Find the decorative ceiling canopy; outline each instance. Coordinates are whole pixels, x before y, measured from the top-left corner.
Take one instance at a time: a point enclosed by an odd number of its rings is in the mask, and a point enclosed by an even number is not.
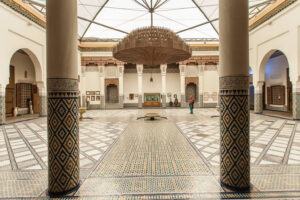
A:
[[[182,38],[191,40],[200,38],[204,41],[217,42],[219,38],[218,33],[219,25],[218,17],[219,19],[219,0],[77,0],[78,4],[78,39],[83,40],[87,38],[114,39],[120,39],[126,37],[127,34],[140,27],[150,26],[165,27],[171,30],[177,34]],[[249,19],[253,18],[270,6],[270,5],[279,0],[249,0]],[[46,12],[45,5],[47,0],[22,0],[43,14]]]
[[[143,64],[151,66],[154,66],[162,64],[167,64],[179,62],[187,59],[191,57],[192,52],[189,46],[180,38],[176,34],[169,30],[164,28],[152,27],[138,29],[132,32],[119,43],[113,50],[113,57],[124,62],[138,64]]]

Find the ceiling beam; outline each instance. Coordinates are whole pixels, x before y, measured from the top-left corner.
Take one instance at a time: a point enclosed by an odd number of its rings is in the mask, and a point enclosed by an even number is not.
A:
[[[90,25],[88,25],[80,39],[81,40],[82,40],[90,27],[94,21],[97,17],[98,15],[109,1],[110,0],[106,0],[105,2],[99,9],[95,15],[92,20],[91,19],[89,24]]]
[[[122,30],[112,27],[99,23],[95,21],[94,21],[81,17],[78,16],[78,20],[79,19],[86,21],[91,23],[89,24],[95,24],[106,28],[120,32],[126,34],[130,34],[127,32]]]
[[[149,8],[148,8],[144,5],[136,0],[133,0],[133,1],[147,10],[149,10]]]
[[[208,22],[210,22],[211,25],[217,34],[219,35],[219,33],[216,28],[210,21],[211,21],[202,9],[195,1],[196,0],[192,0],[192,1],[200,11],[204,17],[205,17]]]
[[[249,7],[249,9],[261,6],[265,4],[270,4],[275,2],[277,0],[266,0],[266,1],[253,5]]]
[[[218,20],[218,18],[211,20],[197,25],[190,27],[186,29],[184,29],[180,31],[176,32],[176,34],[178,34],[189,30],[194,29],[201,26],[208,24],[212,24],[211,23]]]

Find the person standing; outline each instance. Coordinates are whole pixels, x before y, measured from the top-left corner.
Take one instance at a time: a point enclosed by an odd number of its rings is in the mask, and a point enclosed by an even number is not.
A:
[[[190,114],[193,114],[194,103],[194,99],[191,95],[189,103],[190,110]]]

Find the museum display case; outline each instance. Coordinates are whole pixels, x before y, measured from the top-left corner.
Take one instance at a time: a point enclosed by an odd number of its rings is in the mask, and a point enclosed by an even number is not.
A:
[[[144,106],[147,107],[160,107],[161,105],[161,97],[160,93],[145,93],[144,96]]]

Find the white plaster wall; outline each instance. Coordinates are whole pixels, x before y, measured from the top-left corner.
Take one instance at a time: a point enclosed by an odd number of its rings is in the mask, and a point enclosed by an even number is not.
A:
[[[166,82],[166,94],[171,93],[172,97],[172,101],[174,102],[175,98],[174,99],[174,94],[177,94],[178,101],[181,102],[180,79],[180,73],[167,73]],[[167,95],[167,104],[170,100],[170,99]]]
[[[35,73],[34,66],[30,58],[26,55],[19,53],[15,53],[13,56],[11,61],[11,65],[15,67],[15,83],[30,83],[34,84],[35,82]],[[27,78],[25,78],[25,71],[27,71]]]
[[[265,64],[261,65],[263,62],[268,60],[269,56],[270,55],[266,56],[270,51],[279,50],[283,52],[287,57],[289,63],[290,69],[291,78],[292,82],[297,81],[299,76],[300,58],[300,54],[299,50],[300,44],[300,20],[296,20],[300,18],[300,1],[297,1],[270,19],[265,22],[261,25],[250,32],[250,46],[249,50],[250,58],[250,65],[254,72],[254,84],[258,81],[264,81],[264,70]]]
[[[204,94],[204,103],[215,103],[217,102],[216,95],[218,94],[219,88],[219,78],[218,71],[204,71],[204,88],[203,90]],[[205,100],[206,99],[207,97],[207,100]]]
[[[0,57],[0,84],[5,85],[9,82],[9,69],[10,61],[12,57],[17,50],[22,49],[28,53],[33,62],[35,66],[36,77],[36,81],[45,83],[46,73],[46,37],[45,30],[41,27],[32,22],[28,19],[13,10],[2,3],[0,3],[0,31],[1,35],[0,40]]]
[[[134,100],[130,100],[129,98],[129,94],[138,94],[138,77],[137,73],[124,73],[124,103],[138,103],[138,97],[135,97]]]
[[[104,91],[101,91],[100,88],[100,83],[99,72],[85,72],[85,80],[86,86],[85,91],[100,91],[101,96],[103,93],[104,95]],[[99,101],[90,101],[90,104],[98,104],[101,102]]]
[[[287,105],[287,78],[286,74],[287,72],[288,64],[287,60],[285,56],[280,56],[269,60],[266,65],[265,74],[265,76],[266,88],[271,86],[278,85],[284,85],[285,87],[285,105]],[[265,98],[265,103],[267,103],[267,93],[266,91]],[[267,90],[268,89],[264,90],[267,91]],[[281,107],[283,106],[278,106]]]
[[[160,93],[161,95],[162,89],[162,77],[160,73],[154,73],[152,74],[153,80],[153,82],[150,82],[151,74],[152,73],[143,73],[143,94],[146,93]]]

